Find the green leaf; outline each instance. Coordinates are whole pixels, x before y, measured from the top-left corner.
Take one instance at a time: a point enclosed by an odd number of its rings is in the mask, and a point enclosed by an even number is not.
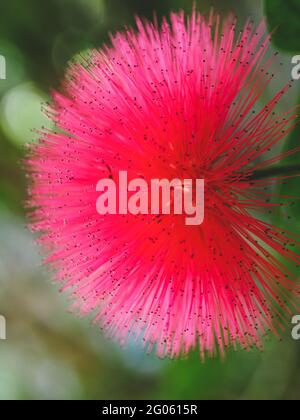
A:
[[[267,18],[268,26],[270,32],[273,32],[272,39],[275,46],[282,50],[290,52],[299,53],[300,51],[300,27],[299,23],[300,15],[300,0],[265,0],[265,14]]]
[[[289,208],[288,214],[293,217],[290,222],[291,226],[295,225],[295,221],[299,226],[300,218],[300,211],[299,180],[299,176],[295,176],[284,180],[279,183],[279,192],[281,196],[291,196],[295,198],[295,202]],[[296,149],[300,146],[300,123],[298,123],[292,132],[287,139],[283,150],[284,152]],[[300,162],[300,152],[297,152],[284,159],[284,164],[292,168],[298,166]],[[286,175],[292,175],[292,173],[285,172]],[[300,95],[297,102],[300,103]],[[298,173],[300,171],[295,171]],[[283,211],[286,212],[286,210]]]

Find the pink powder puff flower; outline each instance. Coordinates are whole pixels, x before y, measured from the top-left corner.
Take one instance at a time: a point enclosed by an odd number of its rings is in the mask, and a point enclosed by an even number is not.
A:
[[[229,345],[248,349],[253,346],[262,347],[262,336],[270,331],[277,334],[298,303],[296,280],[286,267],[288,261],[298,265],[300,258],[288,247],[294,241],[293,236],[269,224],[264,216],[275,205],[268,202],[264,189],[277,179],[256,179],[254,173],[279,161],[287,154],[268,155],[268,151],[279,143],[295,126],[296,110],[277,116],[274,109],[289,87],[285,85],[265,107],[260,101],[272,77],[271,70],[275,55],[267,56],[270,41],[263,22],[256,29],[250,20],[241,32],[237,30],[234,18],[230,17],[221,23],[220,18],[212,13],[207,19],[195,11],[188,19],[183,12],[170,15],[170,24],[165,19],[161,26],[137,19],[138,32],[128,29],[111,37],[112,46],[91,52],[81,63],[71,64],[62,91],[54,93],[48,114],[58,127],[56,131],[43,130],[39,143],[31,147],[28,163],[31,181],[30,196],[33,229],[42,233],[39,241],[48,253],[46,261],[54,270],[63,290],[71,290],[75,308],[82,314],[96,313],[96,321],[107,334],[124,344],[129,338],[143,341],[148,351],[154,348],[159,356],[177,357],[198,346],[202,357],[224,352]],[[97,193],[96,186],[100,178],[117,179],[119,171],[127,171],[129,177],[146,179],[205,178],[205,221],[199,226],[185,226],[183,215],[99,215],[96,210]]]

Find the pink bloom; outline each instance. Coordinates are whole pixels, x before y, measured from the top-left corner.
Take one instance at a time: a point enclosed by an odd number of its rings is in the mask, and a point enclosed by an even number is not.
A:
[[[33,146],[28,160],[32,182],[30,192],[34,230],[41,232],[40,241],[48,253],[47,262],[56,270],[56,279],[63,284],[63,290],[70,289],[77,309],[83,314],[96,312],[96,320],[106,333],[124,343],[130,338],[143,339],[148,351],[155,347],[158,356],[176,357],[199,345],[201,356],[222,352],[231,344],[248,349],[255,345],[261,347],[262,337],[268,331],[278,332],[297,304],[295,279],[285,266],[285,262],[299,263],[299,257],[289,249],[292,236],[269,224],[261,213],[268,213],[273,205],[267,202],[264,190],[274,180],[256,180],[252,173],[280,160],[284,155],[269,158],[267,152],[281,141],[294,126],[295,110],[280,116],[274,114],[276,105],[289,87],[284,87],[264,108],[260,104],[261,97],[273,76],[270,69],[275,57],[265,58],[270,43],[263,22],[255,29],[250,21],[239,33],[231,16],[221,25],[219,17],[212,14],[207,20],[195,11],[187,20],[183,13],[171,15],[171,25],[164,21],[161,27],[137,20],[138,32],[130,30],[112,37],[112,46],[91,53],[88,60],[71,65],[62,93],[53,93],[53,103],[48,113],[57,126],[57,131],[44,131],[38,144]],[[119,171],[128,171],[128,177],[150,179],[205,178],[205,220],[201,226],[186,226],[183,215],[99,215],[96,210],[98,192],[95,187],[101,178],[117,179]]]

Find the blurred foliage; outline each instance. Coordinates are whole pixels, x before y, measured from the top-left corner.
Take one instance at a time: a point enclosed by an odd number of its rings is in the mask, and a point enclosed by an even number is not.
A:
[[[10,143],[8,139],[7,140],[3,133],[0,129],[0,203],[0,209],[5,207],[8,211],[19,213],[23,211],[23,206],[25,198],[25,179],[20,167],[20,161],[23,156],[22,152],[19,147]]]
[[[139,345],[133,344],[124,349],[106,340],[96,327],[87,320],[81,320],[66,312],[67,302],[50,283],[51,276],[41,268],[41,259],[25,226],[24,203],[26,199],[26,181],[21,163],[25,153],[24,144],[37,136],[32,130],[48,124],[41,112],[41,103],[48,101],[49,91],[60,84],[68,61],[81,51],[109,42],[109,33],[134,23],[135,14],[152,19],[154,11],[159,20],[171,10],[182,8],[191,11],[194,0],[46,0],[11,0],[1,5],[0,24],[0,52],[7,60],[7,80],[0,80],[0,228],[2,243],[0,249],[0,314],[7,316],[8,340],[0,343],[0,399],[84,398],[131,399],[147,398],[185,399],[299,398],[300,388],[300,345],[287,336],[282,343],[269,342],[263,355],[255,349],[248,353],[231,351],[225,360],[213,359],[201,364],[197,351],[186,360],[173,361],[159,360],[153,355],[145,355]],[[279,27],[274,37],[275,45],[289,51],[299,50],[299,0],[266,0],[270,28]],[[206,13],[212,6],[222,14],[232,11],[240,17],[242,24],[250,14],[257,20],[261,18],[263,0],[198,0],[197,7]],[[286,83],[289,75],[278,67],[278,84]],[[288,146],[297,145],[299,129],[291,135]],[[296,193],[298,187],[296,181],[287,187]],[[288,63],[290,68],[290,57],[281,58]],[[294,212],[297,224],[300,213]]]
[[[277,48],[290,52],[299,53],[300,49],[300,27],[299,23],[300,7],[300,0],[265,0],[265,13],[267,17],[269,29],[272,34],[272,39]]]
[[[292,226],[289,228],[293,228],[293,222],[299,226],[300,205],[299,186],[300,180],[299,176],[283,180],[279,185],[279,191],[282,196],[289,195],[294,203],[289,209],[289,217],[293,216],[292,223],[290,223]],[[299,148],[300,144],[300,120],[288,138],[285,144],[284,150],[287,151],[294,149]],[[300,152],[291,155],[284,159],[285,165],[295,165],[299,164]],[[298,102],[300,105],[300,96]]]
[[[299,22],[300,14],[300,0],[265,0],[265,12],[267,19],[269,29],[272,34],[272,40],[275,46],[280,49],[298,55],[300,52],[300,26]],[[300,208],[299,187],[299,177],[297,177],[282,181],[279,186],[279,192],[283,195],[287,195],[287,193],[295,199],[295,205],[291,206],[291,213],[293,216],[293,220],[299,221]],[[288,151],[299,147],[300,137],[300,124],[298,124],[290,135],[285,144],[284,151]],[[295,153],[284,160],[284,164],[297,164],[299,161],[299,153]],[[298,99],[298,104],[300,104],[300,96]]]

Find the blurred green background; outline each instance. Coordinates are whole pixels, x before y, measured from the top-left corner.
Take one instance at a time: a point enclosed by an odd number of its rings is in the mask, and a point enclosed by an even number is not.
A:
[[[69,313],[66,299],[58,293],[58,286],[51,284],[51,275],[42,268],[40,255],[31,235],[26,228],[24,205],[26,194],[26,181],[21,162],[25,152],[25,144],[37,138],[32,129],[50,125],[41,112],[41,103],[48,101],[49,91],[61,82],[67,62],[89,47],[99,47],[108,40],[108,33],[133,22],[136,14],[152,18],[154,9],[159,17],[179,8],[192,9],[193,0],[10,0],[1,4],[0,21],[0,54],[6,58],[7,80],[0,80],[0,312],[7,320],[7,341],[0,341],[0,399],[263,399],[300,399],[300,342],[292,341],[289,330],[282,341],[267,339],[265,352],[230,352],[225,360],[213,359],[202,363],[197,352],[180,361],[159,360],[153,355],[146,355],[139,347],[132,345],[125,349],[105,339],[100,331],[88,319],[80,320]],[[277,27],[273,47],[281,50],[275,69],[276,79],[266,92],[264,100],[270,98],[276,89],[290,79],[292,54],[300,52],[300,2],[296,0],[218,0],[214,1],[202,0],[196,3],[200,10],[207,11],[212,6],[223,15],[232,9],[244,24],[249,15],[257,21],[267,12],[271,29]],[[295,83],[281,105],[283,112],[295,104],[300,90],[300,81]],[[299,130],[295,130],[284,148],[297,143]],[[298,181],[287,184],[291,192],[298,188]],[[299,207],[294,215],[293,224],[299,222]]]

